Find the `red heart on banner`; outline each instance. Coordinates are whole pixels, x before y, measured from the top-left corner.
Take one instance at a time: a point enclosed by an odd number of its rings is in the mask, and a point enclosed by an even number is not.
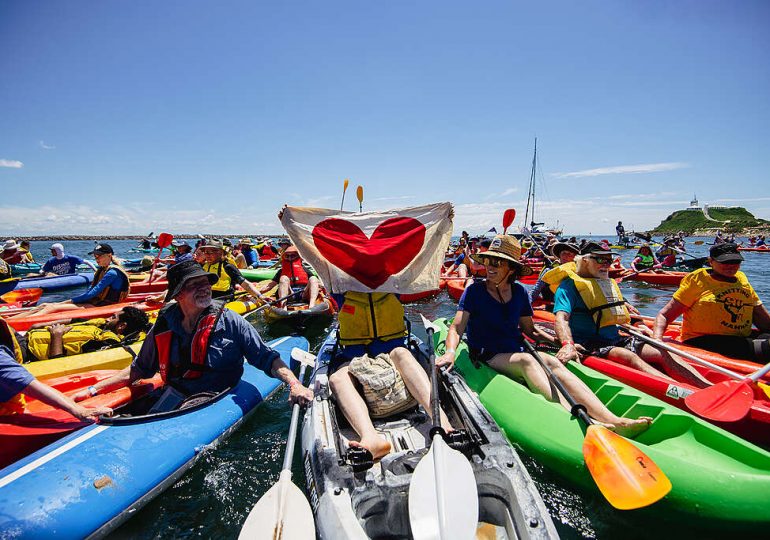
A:
[[[324,219],[314,227],[312,234],[315,245],[319,251],[327,260],[371,289],[375,289],[384,283],[389,277],[402,271],[417,255],[422,249],[426,231],[424,225],[416,219],[404,217],[386,219],[376,229],[369,239],[355,223],[336,218]]]

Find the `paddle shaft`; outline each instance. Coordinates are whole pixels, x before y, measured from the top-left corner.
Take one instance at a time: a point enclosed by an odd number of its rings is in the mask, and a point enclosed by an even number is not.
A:
[[[293,458],[295,442],[298,429],[298,421],[300,409],[299,403],[295,403],[292,409],[292,413],[284,458],[282,468],[282,470],[289,470],[291,467]],[[301,385],[303,382],[306,368],[306,364],[302,363],[300,369],[298,379]]]
[[[304,291],[299,290],[281,298],[276,299],[272,301],[265,303],[265,305],[261,306],[252,312],[250,313],[256,313],[261,311],[268,307],[270,307],[280,302],[301,294]]]
[[[437,372],[435,362],[435,353],[431,352],[429,359],[429,364],[431,375],[431,407],[434,429],[441,429],[440,416],[440,407],[438,391],[439,392]],[[426,329],[429,343],[433,343],[434,330],[430,327]]]
[[[525,338],[524,342],[525,346],[547,374],[549,378],[554,385],[565,398],[571,407],[570,411],[572,415],[578,418],[588,425],[593,425],[593,422],[588,414],[585,406],[576,402],[570,393],[566,389],[561,381],[548,366],[533,346]]]

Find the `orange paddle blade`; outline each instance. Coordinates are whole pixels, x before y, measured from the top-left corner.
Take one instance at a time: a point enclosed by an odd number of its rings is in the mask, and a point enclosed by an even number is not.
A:
[[[347,179],[344,179],[344,183],[343,192],[347,190],[349,183],[349,179],[345,178]]]
[[[584,459],[590,472],[601,492],[613,507],[623,510],[635,509],[651,505],[665,496],[672,488],[671,482],[652,460],[628,440],[602,426],[589,425],[587,431],[583,446]]]
[[[725,422],[733,422],[743,419],[749,412],[754,400],[754,393],[749,383],[745,380],[732,380],[723,382],[695,392],[686,397],[685,402],[689,409],[697,414],[711,420]]]
[[[23,289],[11,291],[0,296],[0,299],[7,303],[13,303],[20,302],[23,304],[37,303],[44,291],[40,288],[31,288],[29,289]]]
[[[357,198],[360,203],[362,203],[363,199],[363,187],[359,185],[357,188],[356,192]]]

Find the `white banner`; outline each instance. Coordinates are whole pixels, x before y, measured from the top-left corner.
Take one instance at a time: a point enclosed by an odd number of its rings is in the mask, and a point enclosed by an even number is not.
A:
[[[445,251],[452,233],[452,205],[446,202],[422,206],[377,212],[353,213],[328,209],[289,207],[284,208],[281,222],[303,259],[313,266],[327,288],[336,294],[348,291],[365,292],[388,292],[404,294],[437,289]]]

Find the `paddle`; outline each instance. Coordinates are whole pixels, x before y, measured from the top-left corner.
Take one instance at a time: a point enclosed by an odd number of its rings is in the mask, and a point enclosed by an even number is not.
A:
[[[690,409],[698,414],[714,421],[731,422],[740,420],[748,414],[754,401],[754,392],[750,383],[758,383],[758,379],[770,371],[770,363],[741,380],[724,381],[704,389],[698,390],[684,399]]]
[[[278,481],[260,498],[252,509],[243,525],[238,539],[271,539],[276,540],[315,539],[315,528],[312,510],[305,495],[291,480],[291,469],[298,424],[300,405],[296,402],[293,407],[283,464]],[[306,367],[315,365],[315,356],[296,347],[291,352],[292,359],[301,362],[298,380],[303,383]]]
[[[648,234],[638,233],[640,232],[633,232],[634,236],[647,242],[652,242],[652,236]]]
[[[160,233],[157,239],[156,243],[158,244],[159,250],[153,262],[151,269],[149,278],[148,283],[152,283],[154,272],[164,248],[170,246],[173,240],[173,236],[168,233]]]
[[[363,192],[363,188],[360,184],[357,188],[356,192],[357,198],[359,202],[359,212],[362,212]]]
[[[4,294],[0,295],[0,300],[8,304],[20,302],[24,305],[25,304],[35,303],[39,300],[43,293],[43,288],[31,288],[29,289],[23,289],[10,291]]]
[[[304,291],[299,290],[280,298],[267,302],[263,305],[251,312],[246,314],[246,317],[257,313],[265,309],[283,301],[293,297],[299,295]]]
[[[701,240],[699,240],[692,243],[695,245],[703,245],[705,242]]]
[[[469,461],[462,453],[449,447],[443,438],[446,434],[441,425],[437,373],[435,363],[435,354],[431,352],[429,364],[431,381],[431,404],[433,423],[430,433],[432,439],[429,451],[420,461],[415,469],[410,482],[408,500],[409,516],[412,534],[414,540],[443,540],[454,539],[463,540],[474,537],[478,523],[478,495],[475,477]],[[431,348],[436,327],[421,314]]]
[[[613,507],[624,510],[641,508],[654,503],[664,497],[673,487],[667,477],[651,459],[628,440],[600,425],[595,424],[588,414],[585,406],[576,402],[566,389],[560,379],[555,375],[528,341],[524,340],[525,345],[570,405],[572,415],[578,418],[587,425],[583,447],[583,453],[586,465],[601,492]]]
[[[503,218],[503,229],[504,227],[503,234],[505,235],[508,227],[512,224],[515,218],[516,213],[515,209],[511,208],[504,211]]]
[[[343,209],[345,194],[349,184],[349,179],[345,178],[344,181],[343,186],[343,190],[341,202],[340,211],[344,210]]]

